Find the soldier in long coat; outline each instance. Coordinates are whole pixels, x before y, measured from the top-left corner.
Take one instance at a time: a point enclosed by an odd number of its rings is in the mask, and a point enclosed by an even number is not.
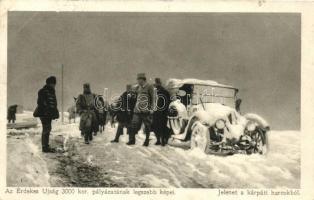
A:
[[[162,85],[160,78],[156,78],[155,81],[155,85],[154,85],[157,91],[156,109],[153,115],[153,120],[152,129],[154,132],[156,136],[157,140],[156,145],[160,145],[161,144],[163,146],[167,144],[169,138],[170,130],[167,126],[168,114],[168,109],[170,102],[170,95],[169,93]]]
[[[84,136],[85,144],[89,144],[90,141],[93,140],[93,135],[92,133],[97,130],[98,130],[98,124],[96,114],[96,110],[95,101],[96,95],[91,92],[90,86],[87,82],[83,86],[83,94],[79,94],[76,104],[78,114],[79,112],[80,118],[80,123],[79,127],[83,136]]]

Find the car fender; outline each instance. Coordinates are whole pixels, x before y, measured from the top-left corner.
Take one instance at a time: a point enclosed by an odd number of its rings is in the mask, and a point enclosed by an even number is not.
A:
[[[197,117],[200,122],[209,126],[213,126],[218,119],[217,117],[216,117],[208,112],[209,111],[200,110],[196,112],[192,115],[192,117],[190,118]],[[220,119],[222,119],[226,121],[227,119],[227,117],[223,117],[225,118],[219,118]]]
[[[254,121],[255,122],[261,127],[265,129],[269,129],[269,125],[268,123],[265,119],[258,115],[253,113],[248,113],[243,116],[249,121],[247,122],[251,121]]]
[[[169,110],[171,107],[175,107],[178,113],[178,117],[185,119],[186,119],[188,118],[188,114],[185,106],[183,106],[185,105],[181,103],[180,100],[176,99],[178,100],[172,101],[169,105]]]

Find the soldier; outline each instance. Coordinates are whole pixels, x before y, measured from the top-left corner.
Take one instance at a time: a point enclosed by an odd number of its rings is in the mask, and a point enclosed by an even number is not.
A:
[[[34,117],[40,117],[40,118],[42,125],[42,151],[46,153],[47,152],[55,152],[55,149],[49,147],[49,139],[51,128],[52,130],[51,123],[53,119],[55,119],[59,118],[59,112],[57,108],[57,101],[55,93],[56,79],[56,77],[52,76],[46,79],[46,85],[41,89],[40,89],[38,93],[37,106],[36,110],[34,112]]]
[[[78,114],[79,112],[80,118],[80,125],[81,134],[84,136],[85,144],[89,144],[89,142],[93,140],[93,135],[92,133],[96,130],[98,130],[98,125],[95,110],[96,110],[95,101],[96,95],[91,92],[90,85],[86,82],[83,86],[83,94],[80,94],[78,98],[76,104]]]
[[[162,85],[160,78],[156,78],[155,81],[155,85],[154,85],[157,91],[157,103],[156,105],[157,107],[153,115],[153,123],[152,127],[157,139],[156,145],[160,145],[165,146],[167,143],[169,136],[170,130],[167,126],[168,114],[168,109],[170,102],[170,95],[169,93]]]
[[[123,129],[127,127],[127,134],[129,134],[130,128],[130,122],[131,122],[136,101],[136,94],[133,88],[133,90],[132,91],[132,86],[128,84],[126,87],[126,91],[119,97],[118,102],[115,102],[115,106],[112,106],[114,111],[113,110],[112,123],[113,123],[115,117],[118,122],[118,126],[116,134],[114,140],[110,141],[113,143],[117,143],[119,142],[119,138],[123,133]]]
[[[235,108],[237,112],[241,113],[240,108],[242,101],[242,99],[237,99],[235,102]]]
[[[8,123],[15,123],[16,118],[16,114],[18,105],[14,104],[16,105],[9,106],[7,116]]]
[[[135,135],[139,130],[141,127],[142,123],[143,123],[145,127],[144,131],[146,135],[146,138],[144,143],[143,146],[148,146],[149,144],[149,138],[151,129],[152,121],[152,115],[154,111],[155,106],[155,102],[154,87],[151,85],[147,83],[145,74],[140,72],[137,76],[138,87],[136,88],[137,98],[131,123],[130,131],[129,136],[129,141],[126,145],[134,145],[136,141],[135,140]]]

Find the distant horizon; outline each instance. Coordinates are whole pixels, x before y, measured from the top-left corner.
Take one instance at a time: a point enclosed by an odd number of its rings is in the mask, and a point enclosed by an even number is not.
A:
[[[205,80],[214,80],[220,83],[234,86],[239,89],[239,97],[243,100],[241,108],[243,113],[250,112],[258,114],[265,118],[270,124],[272,129],[283,130],[300,130],[301,52],[301,15],[296,13],[282,13],[278,14],[266,13],[255,14],[251,13],[150,13],[70,12],[31,12],[13,11],[8,14],[8,60],[7,77],[8,105],[17,104],[22,105],[26,109],[31,110],[35,108],[38,90],[44,85],[47,77],[54,74],[57,78],[57,84],[56,91],[59,109],[61,112],[61,65],[64,64],[64,110],[74,104],[73,97],[81,93],[83,83],[90,82],[93,93],[102,94],[104,88],[109,88],[113,93],[118,95],[125,91],[126,84],[136,83],[136,73],[146,72],[147,79],[151,84],[156,77],[161,78],[164,84],[168,78],[193,78]]]

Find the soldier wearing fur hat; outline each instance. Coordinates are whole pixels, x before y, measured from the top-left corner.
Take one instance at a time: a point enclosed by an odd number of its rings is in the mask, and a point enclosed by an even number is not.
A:
[[[77,112],[79,113],[80,117],[80,125],[79,125],[82,135],[84,136],[85,144],[89,144],[90,141],[93,140],[93,132],[98,130],[98,125],[96,113],[96,104],[95,106],[96,95],[91,92],[91,89],[89,83],[85,83],[83,86],[83,94],[79,94],[76,104]]]
[[[45,152],[55,152],[55,150],[49,146],[49,138],[52,127],[51,128],[51,123],[53,119],[55,119],[59,118],[59,112],[57,108],[57,101],[55,92],[56,78],[57,77],[52,76],[46,79],[46,85],[41,89],[40,89],[38,93],[37,106],[36,110],[34,112],[34,117],[39,117],[41,121],[42,125],[42,151]]]

